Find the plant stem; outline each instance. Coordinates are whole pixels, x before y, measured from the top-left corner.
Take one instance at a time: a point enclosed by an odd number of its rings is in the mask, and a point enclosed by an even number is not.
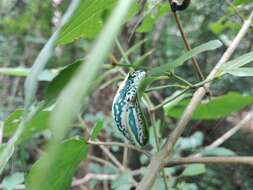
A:
[[[116,142],[111,142],[91,141],[89,139],[88,143],[93,145],[97,145],[112,146],[116,146],[125,147],[135,150],[144,154],[149,158],[152,156],[151,153],[150,153],[147,151],[143,149],[137,147],[133,145],[124,143]]]
[[[184,89],[188,87],[180,85],[174,84],[176,85],[163,85],[155,87],[153,87],[149,88],[144,91],[146,93],[154,91],[157,91],[162,89],[176,87],[176,88],[180,88]]]
[[[115,41],[116,45],[120,52],[123,58],[128,65],[132,65],[131,64],[125,52],[118,39],[116,37]]]
[[[253,165],[253,156],[236,156],[234,157],[188,157],[184,158],[170,159],[167,161],[166,162],[165,167],[169,167],[177,165],[190,164],[200,163],[205,164],[232,164],[239,165],[237,164]]]
[[[181,34],[184,44],[187,50],[190,51],[191,49],[191,47],[188,41],[186,33],[185,33],[181,23],[180,20],[180,19],[176,12],[172,12],[172,13],[174,17]],[[204,78],[205,78],[203,74],[195,57],[192,57],[192,63],[195,70],[200,80],[204,80]]]
[[[163,102],[157,105],[150,109],[153,111],[158,109],[162,107],[166,104],[174,100],[179,97],[185,93],[189,90],[190,90],[190,87],[188,87],[186,88],[179,93],[179,94],[172,98],[168,100],[165,99]]]

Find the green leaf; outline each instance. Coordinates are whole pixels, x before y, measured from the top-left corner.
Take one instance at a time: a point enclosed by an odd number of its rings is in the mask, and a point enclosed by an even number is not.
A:
[[[180,137],[175,146],[175,149],[178,150],[183,151],[181,150],[193,149],[202,145],[204,138],[204,137],[203,133],[202,133],[198,131],[197,130],[194,134],[189,137]]]
[[[62,29],[60,32],[59,37],[57,41],[57,44],[64,44],[72,42],[77,39],[81,37],[89,38],[93,38],[96,37],[99,32],[102,28],[104,21],[102,17],[106,14],[106,12],[114,6],[116,1],[114,0],[82,0],[78,8],[75,13],[70,20]]]
[[[67,66],[59,72],[59,73],[48,85],[48,86],[45,91],[45,100],[50,103],[55,101],[58,96],[63,89],[74,75],[76,71],[83,62],[82,58],[78,60],[77,59],[74,63]]]
[[[68,84],[62,91],[59,96],[57,100],[57,104],[50,115],[50,128],[54,137],[49,143],[47,147],[47,151],[51,158],[42,163],[42,167],[37,169],[37,177],[32,178],[32,189],[40,190],[41,188],[46,189],[43,184],[49,184],[48,173],[58,162],[58,157],[62,156],[59,152],[59,147],[60,143],[65,137],[68,132],[71,128],[72,124],[76,117],[79,113],[82,108],[86,108],[86,100],[90,94],[90,89],[94,86],[94,82],[98,74],[98,72],[105,60],[106,60],[112,49],[115,38],[119,34],[121,27],[125,20],[127,14],[130,8],[135,1],[133,0],[124,0],[122,1],[117,1],[117,4],[109,18],[104,28],[93,46],[90,51],[87,55],[87,59],[85,60],[85,64],[81,64],[77,71]],[[55,174],[56,177],[59,174]]]
[[[96,139],[99,133],[103,127],[104,125],[103,120],[99,120],[96,124],[95,127],[93,127],[91,134],[91,139],[94,140]]]
[[[164,184],[164,181],[162,177],[158,176],[155,181],[154,185],[152,186],[152,190],[166,190],[166,188]]]
[[[187,167],[181,175],[182,176],[195,176],[200,175],[206,172],[205,165],[203,164],[192,164],[188,166]]]
[[[206,156],[233,156],[237,155],[231,150],[223,147],[218,147],[214,148],[206,148],[201,151],[200,152],[201,155]]]
[[[133,177],[131,171],[128,170],[123,172],[117,177],[117,179],[112,182],[112,188],[114,189],[118,189],[122,186],[124,186],[126,189],[126,185],[129,189],[130,190],[133,185]]]
[[[144,39],[139,41],[128,49],[127,50],[125,54],[126,54],[126,56],[132,55],[131,54],[136,52],[142,45],[148,41],[148,39]]]
[[[151,55],[154,51],[152,48],[151,50],[142,55],[136,59],[133,63],[133,65],[139,66],[142,65],[144,60]]]
[[[225,72],[232,75],[240,77],[246,77],[253,76],[253,68],[251,67],[244,67],[244,68],[228,69],[224,70],[224,72]]]
[[[194,183],[190,183],[180,182],[182,183],[178,183],[176,187],[176,190],[199,190],[198,186]]]
[[[145,90],[149,85],[155,81],[160,79],[160,77],[148,77],[146,78],[142,81],[138,90],[138,96],[141,97],[142,97],[143,94]]]
[[[150,73],[154,75],[160,75],[160,74],[165,72],[170,71],[181,65],[186,61],[191,58],[205,51],[212,50],[216,49],[222,45],[222,43],[218,40],[213,40],[199,46],[198,46],[187,52],[183,55],[171,63],[165,64],[161,66],[157,67],[151,69]]]
[[[234,3],[235,5],[239,5],[244,4],[252,3],[252,0],[235,0]]]
[[[11,76],[18,77],[25,77],[29,74],[31,69],[29,68],[20,67],[17,67],[13,68],[0,68],[0,74]],[[50,81],[54,78],[58,71],[56,70],[45,70],[43,71],[42,71],[38,78],[38,80],[43,81]]]
[[[243,66],[253,61],[253,52],[248,52],[250,53],[247,53],[241,56],[234,59],[223,64],[220,68],[222,71],[226,72],[226,70],[235,69]]]
[[[234,112],[236,112],[240,110],[246,106],[251,105],[253,102],[253,96],[243,96],[239,94],[234,92],[233,92],[228,93],[228,94],[214,98],[210,101],[204,101],[198,106],[193,114],[192,118],[196,120],[209,120],[223,118],[229,115]],[[165,114],[170,117],[179,118],[182,114],[188,104],[190,100],[183,100],[173,107],[165,108]]]
[[[12,190],[16,189],[15,187],[19,184],[20,184],[24,182],[24,173],[17,172],[17,173],[12,174],[11,176],[5,177],[2,183],[4,190]]]
[[[155,23],[163,16],[164,16],[169,13],[170,9],[170,6],[166,3],[162,4],[162,3],[158,5],[157,4],[156,10],[153,10],[150,14],[146,15],[141,25],[141,26],[138,27],[136,31],[139,32],[148,32],[154,29]],[[146,11],[151,11],[149,10],[148,10]]]
[[[188,97],[192,95],[189,93],[183,93],[183,94],[181,93],[185,91],[181,90],[177,90],[179,91],[175,91],[171,96],[167,97],[166,98],[164,101],[169,102],[165,104],[164,107],[164,108],[169,109],[177,105],[179,102]]]
[[[0,155],[4,155],[0,161],[0,165],[1,163],[0,167],[1,166],[7,164],[8,160],[10,159],[14,152],[15,147],[14,146],[13,144],[9,145],[9,146],[8,148],[7,143],[2,143],[4,144],[0,144]],[[3,170],[3,168],[0,169]]]
[[[28,111],[30,107],[34,102],[36,98],[36,93],[38,86],[38,78],[46,66],[53,53],[53,51],[55,47],[56,40],[58,39],[59,33],[61,29],[68,21],[75,12],[78,7],[80,1],[78,0],[72,0],[69,4],[68,8],[64,14],[58,28],[57,29],[49,39],[40,52],[36,58],[35,62],[33,64],[30,72],[26,79],[24,87],[25,89],[25,107],[26,111]]]
[[[220,21],[216,21],[218,22],[213,22],[208,25],[209,29],[215,34],[218,35],[222,33],[226,28],[226,26]]]
[[[48,128],[49,111],[41,111],[33,117],[27,124],[27,125],[22,134],[20,138],[18,139],[17,144],[24,141],[25,140],[29,139],[32,135],[38,132],[40,132]],[[22,115],[23,117],[24,110],[22,109],[17,109],[6,118],[4,122],[4,137],[6,137],[10,136],[15,133],[16,129],[18,128],[20,123],[23,118]]]
[[[26,179],[27,190],[35,190],[33,189],[40,190],[66,190],[70,188],[71,182],[76,170],[79,166],[80,162],[86,158],[88,150],[88,145],[83,141],[85,140],[70,139],[61,144],[59,150],[59,154],[53,156],[57,156],[53,158],[51,154],[46,153],[33,165]],[[52,159],[56,160],[55,164],[50,169],[50,171],[46,171],[43,167],[45,163]],[[41,172],[46,173],[45,181],[38,180],[42,174]],[[41,184],[36,184],[39,183]]]

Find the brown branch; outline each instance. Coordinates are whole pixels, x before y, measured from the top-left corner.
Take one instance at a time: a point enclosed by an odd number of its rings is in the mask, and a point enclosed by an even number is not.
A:
[[[165,167],[169,167],[177,165],[192,164],[198,163],[207,164],[233,164],[237,165],[240,164],[249,165],[253,165],[253,156],[236,156],[234,157],[189,157],[183,158],[171,159],[166,162]]]
[[[130,144],[121,143],[117,142],[108,142],[88,141],[89,144],[96,145],[112,146],[116,146],[125,147],[138,151],[144,154],[148,157],[150,158],[152,156],[151,153],[150,153],[147,151],[142,149]]]
[[[109,150],[108,148],[103,145],[99,145],[99,146],[108,157],[119,169],[120,171],[124,171],[126,169],[124,167],[118,160]]]
[[[222,135],[222,136],[217,139],[212,143],[209,145],[203,148],[206,149],[210,149],[215,148],[221,145],[222,144],[237,132],[243,127],[249,123],[249,122],[253,120],[252,119],[250,112],[249,114],[247,114],[244,118],[228,131]],[[191,157],[200,157],[201,155],[201,153],[196,153],[198,154],[195,154]]]
[[[180,20],[180,19],[176,12],[172,12],[173,15],[177,24],[179,30],[183,40],[185,46],[188,51],[192,50],[191,49],[191,47],[188,41],[188,39],[186,33],[185,33],[181,23]],[[195,57],[192,57],[192,64],[200,80],[204,80],[204,76]]]
[[[220,146],[222,144],[237,132],[243,127],[249,123],[252,119],[251,113],[248,113],[243,119],[228,131],[225,133],[220,137],[212,143],[205,148],[214,148]]]
[[[141,181],[137,186],[137,190],[147,190],[151,189],[152,186],[161,167],[162,167],[164,159],[169,156],[172,150],[174,145],[183,132],[185,128],[190,120],[192,115],[199,103],[200,103],[206,92],[205,88],[208,89],[212,83],[208,83],[203,86],[205,87],[200,87],[194,94],[191,100],[179,121],[178,121],[176,129],[172,132],[172,134],[167,137],[167,141],[165,145],[161,151],[156,155],[153,157],[142,180]],[[207,80],[209,80],[215,77],[219,70],[219,67],[229,59],[237,47],[238,47],[239,43],[246,33],[250,26],[253,18],[253,12],[252,12],[249,17],[244,23],[242,27],[239,32],[234,39],[219,61],[209,75],[208,74]]]

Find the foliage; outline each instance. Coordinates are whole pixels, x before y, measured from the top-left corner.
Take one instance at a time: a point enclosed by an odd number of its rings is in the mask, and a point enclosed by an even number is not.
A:
[[[253,7],[252,1],[248,0],[220,1],[216,0],[201,2],[193,0],[187,10],[178,13],[184,31],[192,47],[191,51],[186,51],[181,37],[167,1],[151,0],[144,1],[120,0],[26,1],[9,0],[0,2],[0,48],[0,95],[0,129],[3,125],[0,150],[1,187],[8,190],[20,186],[26,189],[52,189],[56,190],[73,189],[85,186],[90,189],[130,189],[135,187],[146,173],[151,158],[161,149],[182,115],[196,89],[211,81],[210,94],[201,102],[193,113],[189,127],[173,147],[172,159],[197,155],[208,156],[229,156],[252,155],[252,128],[246,134],[241,130],[219,147],[209,148],[207,147],[244,117],[244,113],[249,114],[253,103],[252,75],[253,77],[252,28],[240,44],[233,58],[218,68],[215,77],[202,81],[198,80],[190,62],[196,58],[203,73],[207,76],[239,30]],[[152,189],[194,190],[201,189],[250,189],[253,184],[249,176],[251,171],[246,167],[216,166],[200,163],[164,168],[156,179]],[[142,148],[146,154],[137,149],[123,147],[128,143],[115,128],[111,113],[111,105],[119,80],[123,79],[127,73],[137,69],[147,70],[147,76],[138,89],[138,100],[148,121],[150,137],[148,145]],[[91,145],[105,141],[106,145]],[[100,183],[109,179],[112,183]],[[122,143],[110,143],[110,141],[121,141]]]

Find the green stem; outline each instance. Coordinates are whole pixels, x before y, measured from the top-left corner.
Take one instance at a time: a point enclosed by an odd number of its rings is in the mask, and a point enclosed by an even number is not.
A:
[[[171,99],[169,100],[164,100],[163,102],[156,106],[151,109],[153,111],[162,107],[166,104],[174,100],[179,97],[185,93],[192,88],[189,87],[187,88],[186,88],[183,90],[177,95]]]
[[[192,84],[186,80],[179,76],[174,73],[170,72],[172,73],[168,73],[171,75],[176,79],[179,81],[180,81],[190,87],[193,87],[193,84]]]
[[[160,140],[158,136],[157,131],[155,127],[155,112],[151,111],[149,111],[149,113],[151,120],[151,124],[153,131],[155,139],[156,149],[158,153],[160,150]],[[161,175],[163,179],[164,185],[166,190],[168,190],[168,186],[166,178],[165,170],[163,169],[162,168]],[[151,101],[148,96],[146,96],[147,102],[151,105],[149,106],[153,107],[153,105]]]
[[[146,90],[145,89],[145,93],[151,92],[152,91],[157,91],[162,89],[175,87],[178,88],[186,89],[188,87],[184,86],[175,84],[176,85],[164,85],[150,88]]]
[[[125,52],[118,39],[116,37],[115,41],[116,45],[120,52],[123,58],[128,65],[132,65],[131,64]]]

